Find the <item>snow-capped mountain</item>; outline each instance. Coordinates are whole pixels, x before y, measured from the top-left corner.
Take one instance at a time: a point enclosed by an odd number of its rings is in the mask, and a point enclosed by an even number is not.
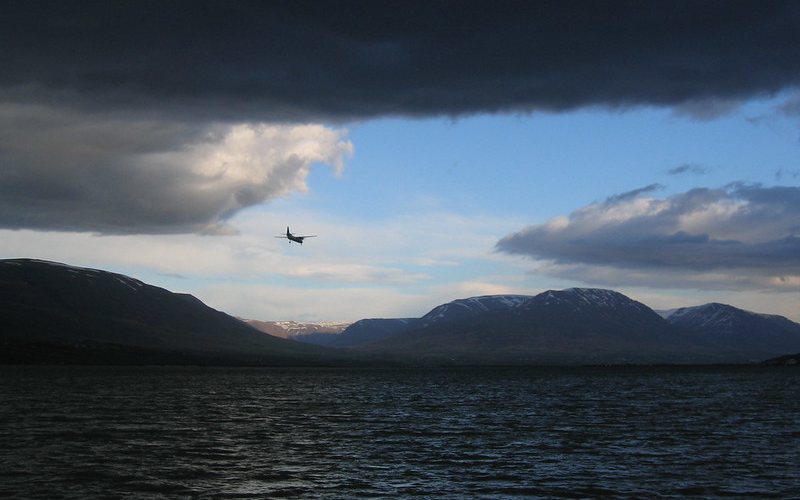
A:
[[[290,336],[321,332],[330,333],[340,333],[351,323],[347,322],[326,321],[318,322],[284,321],[276,321],[275,324],[287,332]]]
[[[781,318],[781,316],[761,314],[737,308],[726,304],[716,303],[709,303],[703,305],[679,308],[670,310],[664,312],[663,317],[673,323],[681,323],[686,325],[690,325],[694,328],[715,327],[733,327],[739,321],[743,319],[755,320],[760,319],[771,319]]]
[[[628,315],[632,316],[645,315],[651,319],[658,314],[647,306],[613,290],[590,288],[570,288],[562,290],[549,290],[530,298],[519,306],[519,310],[530,311],[545,308],[564,313],[568,311],[572,314],[590,313],[594,314],[601,313],[607,315],[612,314],[620,316]]]
[[[549,290],[530,298],[528,305],[534,304],[566,306],[578,309],[583,307],[615,309],[632,307],[640,312],[645,311],[649,313],[650,309],[642,303],[635,301],[620,293],[612,290],[592,288],[569,288],[562,290]]]
[[[333,335],[342,333],[351,323],[345,322],[328,321],[322,322],[280,321],[263,321],[248,319],[241,319],[245,322],[259,330],[274,336],[282,338],[297,339],[297,338],[315,334],[329,334]]]
[[[671,342],[675,336],[666,323],[657,313],[644,304],[615,291],[595,288],[571,288],[563,290],[549,290],[531,298],[512,311],[513,322],[523,328],[527,325],[550,325],[549,327],[575,331],[584,331],[605,332],[604,335],[620,335],[625,331],[627,335],[653,338],[658,337],[665,341]]]
[[[442,323],[450,323],[463,320],[488,313],[502,311],[518,306],[531,297],[523,295],[488,295],[455,300],[438,306],[420,318],[373,318],[360,320],[347,327],[342,334],[331,342],[324,344],[339,347],[353,347],[376,342],[414,329],[423,328]],[[327,339],[308,339],[313,342]]]
[[[649,361],[668,362],[686,358],[683,340],[666,321],[648,307],[621,294],[609,290],[575,288],[561,291],[548,291],[535,296],[488,296],[457,300],[437,307],[409,328],[383,340],[363,347],[369,351],[403,355],[422,360],[473,363],[645,362]]]
[[[351,325],[350,323],[330,321],[324,322],[276,321],[263,321],[247,319],[243,319],[246,323],[263,332],[273,336],[305,343],[323,346],[333,346],[346,328]]]
[[[487,295],[455,300],[438,306],[419,319],[424,327],[430,326],[442,322],[448,322],[457,321],[483,314],[504,311],[511,309],[518,306],[531,298],[530,296],[522,295]]]
[[[679,308],[664,313],[665,318],[672,324],[695,335],[718,348],[735,349],[752,353],[754,357],[759,358],[776,354],[800,351],[800,324],[795,323],[782,316],[757,313],[718,303],[710,303],[699,306]]]

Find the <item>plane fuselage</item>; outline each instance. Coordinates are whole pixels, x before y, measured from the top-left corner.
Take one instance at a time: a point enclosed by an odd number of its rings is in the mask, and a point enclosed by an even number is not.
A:
[[[286,236],[288,240],[296,242],[302,245],[303,241],[306,237],[296,236],[293,235],[287,231],[287,235]]]
[[[314,237],[312,236],[301,236],[293,235],[290,231],[288,226],[287,228],[285,238],[289,240],[289,243],[293,241],[302,245],[304,240],[308,237]]]

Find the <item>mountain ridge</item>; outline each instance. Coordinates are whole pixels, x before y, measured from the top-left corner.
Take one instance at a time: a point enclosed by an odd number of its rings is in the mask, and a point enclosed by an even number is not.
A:
[[[34,259],[0,259],[0,322],[3,326],[0,338],[5,347],[0,355],[3,362],[32,362],[30,345],[48,346],[54,356],[67,362],[71,359],[83,360],[103,355],[138,363],[136,352],[142,355],[142,362],[177,363],[311,364],[336,359],[336,355],[316,346],[309,346],[269,336],[222,312],[209,307],[192,295],[175,293],[117,273]]]
[[[515,299],[504,303],[494,296],[491,300],[495,304],[505,305],[468,318],[460,317],[431,324],[424,324],[395,336],[364,347],[367,351],[386,355],[400,353],[423,360],[445,359],[450,362],[463,363],[592,363],[674,362],[688,358],[670,327],[654,312],[645,306],[616,292],[600,289],[570,289],[560,291],[550,290],[538,295]],[[705,360],[702,356],[692,356],[691,361]]]
[[[800,326],[782,316],[743,312],[789,325],[785,330],[766,338],[774,337],[766,347],[747,337],[739,339],[737,347],[711,335],[701,335],[700,329],[668,320],[646,305],[613,290],[594,288],[571,288],[563,290],[549,290],[536,295],[491,295],[458,299],[435,307],[418,319],[404,319],[405,330],[397,325],[392,335],[371,336],[365,327],[359,333],[360,341],[348,341],[349,347],[388,354],[392,351],[426,357],[463,358],[465,362],[477,358],[466,350],[442,344],[445,337],[455,346],[472,338],[471,350],[480,350],[486,358],[502,361],[522,362],[536,357],[581,362],[671,362],[748,362],[784,354],[800,348]],[[569,356],[568,338],[587,349],[595,350],[596,355]],[[371,319],[373,325],[389,325],[392,319]],[[347,338],[351,332],[346,329],[340,336]],[[504,337],[506,344],[501,350],[498,345]],[[731,305],[726,311],[741,311]],[[616,351],[608,347],[616,341]],[[598,354],[605,349],[606,359]],[[525,347],[536,339],[538,344]],[[641,355],[649,350],[653,356]],[[552,352],[545,352],[547,344]],[[436,338],[441,341],[435,348]]]

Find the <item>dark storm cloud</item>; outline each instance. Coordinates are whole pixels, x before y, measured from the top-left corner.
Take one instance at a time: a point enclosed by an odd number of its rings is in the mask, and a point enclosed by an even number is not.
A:
[[[765,187],[758,185],[733,184],[720,189],[698,188],[662,199],[643,196],[650,188],[610,197],[603,202],[590,205],[544,224],[531,226],[500,240],[496,247],[505,253],[525,255],[550,262],[550,272],[566,277],[580,268],[587,279],[602,269],[606,280],[611,280],[610,270],[617,269],[617,275],[628,273],[646,273],[650,278],[659,273],[669,282],[671,273],[715,273],[715,281],[747,280],[751,283],[772,283],[775,288],[800,288],[800,187]]]
[[[767,94],[800,84],[800,2],[675,1],[578,2],[352,1],[57,1],[5,1],[0,16],[0,227],[96,231],[104,233],[219,232],[237,211],[304,188],[310,165],[324,162],[339,170],[352,147],[344,138],[345,132],[322,127],[273,125],[278,122],[302,123],[396,116],[458,115],[484,112],[557,111],[586,106],[672,105],[677,112],[700,120],[717,116],[749,96]],[[644,191],[607,200],[608,206],[638,198]]]
[[[474,2],[454,1],[276,2],[194,0],[162,2],[135,1],[35,2],[6,2],[0,22],[0,100],[55,102],[92,109],[117,109],[191,113],[219,118],[303,120],[333,118],[349,119],[388,115],[427,115],[530,110],[561,110],[590,105],[622,106],[644,104],[675,106],[689,115],[710,118],[724,111],[739,98],[774,92],[800,83],[800,3],[772,1],[640,1]]]
[[[0,227],[16,229],[71,230],[105,233],[172,233],[195,232],[219,234],[232,230],[224,224],[236,211],[306,187],[305,179],[312,164],[320,161],[338,168],[352,146],[341,138],[343,133],[317,125],[305,126],[198,124],[176,121],[122,118],[112,115],[85,114],[49,106],[0,105]]]

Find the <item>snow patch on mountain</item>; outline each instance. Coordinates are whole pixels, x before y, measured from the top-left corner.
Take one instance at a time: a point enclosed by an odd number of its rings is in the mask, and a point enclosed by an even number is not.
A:
[[[456,300],[436,307],[422,317],[424,327],[447,319],[453,319],[472,316],[483,313],[505,310],[516,307],[530,299],[530,296],[524,295],[485,295]]]
[[[763,318],[767,319],[780,318],[780,316],[757,313],[737,308],[729,305],[718,303],[709,303],[704,305],[679,308],[663,312],[662,316],[669,321],[673,323],[690,323],[696,327],[700,328],[712,326],[726,326],[731,325],[741,317]]]
[[[296,333],[302,333],[312,331],[328,331],[332,333],[339,333],[351,323],[331,321],[311,322],[289,321],[275,321],[274,323],[291,334]]]
[[[240,318],[244,322],[265,333],[282,338],[296,339],[308,335],[322,334],[339,335],[351,324],[347,322],[333,321],[307,322],[287,320],[281,321],[264,321]]]
[[[642,311],[649,311],[648,307],[618,292],[606,289],[586,288],[571,288],[562,290],[549,290],[531,298],[527,306],[531,307],[540,306],[563,306],[574,308],[578,310],[589,308],[594,309],[598,308],[605,309],[634,309]]]

